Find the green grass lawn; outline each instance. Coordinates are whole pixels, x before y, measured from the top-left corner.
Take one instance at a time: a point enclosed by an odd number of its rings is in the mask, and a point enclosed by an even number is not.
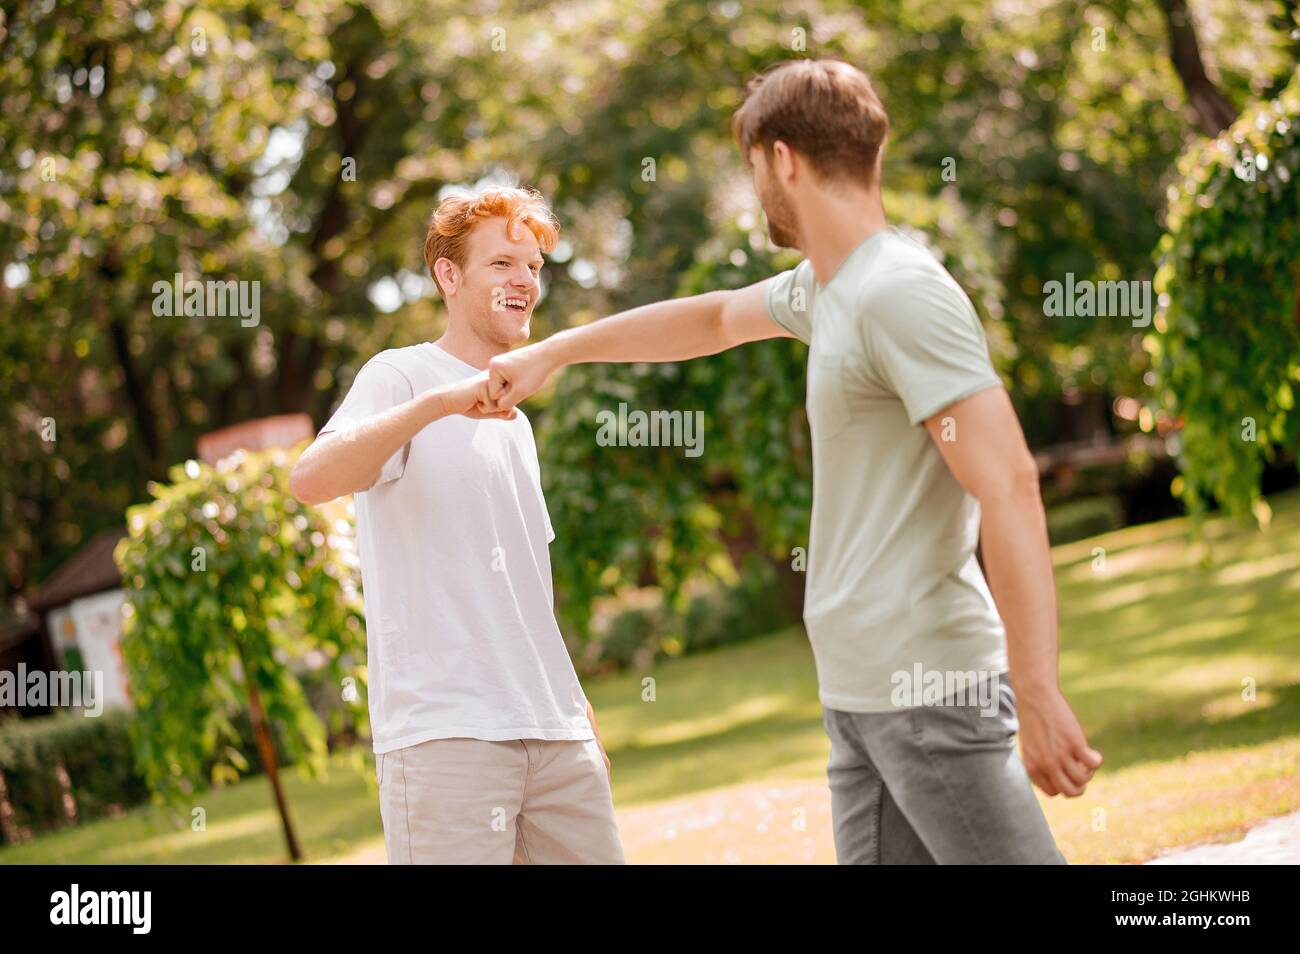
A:
[[[1233,837],[1258,820],[1300,808],[1300,493],[1273,497],[1274,520],[1264,533],[1224,519],[1207,527],[1208,548],[1190,545],[1183,520],[1133,527],[1054,550],[1062,617],[1062,679],[1068,696],[1105,763],[1084,798],[1043,803],[1064,852],[1074,862],[1135,861],[1177,844]],[[614,767],[615,797],[620,810],[747,781],[822,778],[827,753],[811,655],[800,630],[789,630],[752,642],[662,663],[649,670],[586,682]],[[144,809],[0,851],[0,863],[69,862],[115,863],[272,862],[284,860],[282,838],[264,778],[202,796],[208,831],[172,826],[160,812]],[[309,858],[319,861],[350,852],[382,835],[369,761],[359,774],[339,756],[327,781],[313,782],[286,772],[290,804]],[[1243,699],[1243,685],[1254,686],[1254,701]],[[1096,562],[1095,548],[1104,549],[1104,569]]]

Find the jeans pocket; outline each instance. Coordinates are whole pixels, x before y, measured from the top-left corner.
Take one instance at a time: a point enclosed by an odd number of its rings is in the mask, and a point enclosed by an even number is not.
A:
[[[1008,680],[1004,676],[994,680],[988,706],[978,706],[970,709],[980,738],[997,743],[1011,744],[1018,729],[1014,696]]]

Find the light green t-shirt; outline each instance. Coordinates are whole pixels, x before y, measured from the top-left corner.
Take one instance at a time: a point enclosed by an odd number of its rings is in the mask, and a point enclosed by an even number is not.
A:
[[[964,291],[925,247],[892,228],[871,234],[846,258],[825,287],[817,285],[810,261],[774,277],[765,303],[772,318],[809,345],[806,403],[813,446],[813,494],[804,619],[816,661],[823,706],[853,712],[890,711],[895,673],[983,671],[1006,671],[1005,631],[975,554],[981,518],[978,503],[958,484],[922,423],[965,397],[1002,384],[992,366],[979,318]]]

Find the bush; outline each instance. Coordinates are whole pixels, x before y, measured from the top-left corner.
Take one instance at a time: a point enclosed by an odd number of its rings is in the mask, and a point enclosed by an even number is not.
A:
[[[107,815],[146,800],[149,793],[142,777],[135,769],[129,730],[132,714],[123,710],[108,710],[98,717],[88,718],[79,713],[65,712],[30,720],[9,720],[0,730],[0,767],[15,825],[22,837],[66,825],[72,810],[78,823]]]
[[[1052,545],[1064,544],[1124,527],[1124,510],[1119,498],[1112,496],[1078,498],[1047,510],[1047,522],[1049,539]]]
[[[659,607],[645,608],[638,607],[622,611],[614,617],[600,643],[599,662],[621,669],[641,663],[648,656],[653,657],[658,651],[658,640],[666,628],[666,621]]]
[[[764,635],[794,622],[785,606],[780,589],[769,573],[744,579],[740,584],[703,594],[689,604],[682,627],[685,653],[696,652]]]
[[[139,766],[154,793],[183,806],[192,791],[214,779],[233,780],[261,761],[240,751],[241,731],[230,716],[250,704],[250,685],[255,687],[269,724],[285,729],[276,738],[280,761],[301,763],[313,775],[324,771],[327,729],[311,706],[294,662],[314,651],[323,663],[323,678],[336,687],[351,677],[359,690],[348,704],[358,724],[364,724],[364,640],[351,521],[325,508],[303,507],[288,490],[289,453],[276,450],[253,454],[240,452],[213,468],[191,461],[170,471],[172,485],[149,484],[155,501],[127,510],[128,538],[120,543],[116,554],[127,592],[122,649],[136,711],[132,734]],[[205,769],[214,758],[220,770],[217,776]]]
[[[1167,234],[1161,239],[1156,287],[1163,305],[1145,342],[1160,380],[1155,390],[1162,402],[1154,415],[1147,408],[1141,421],[1144,431],[1181,422],[1182,430],[1174,438],[1183,474],[1173,488],[1196,516],[1213,500],[1235,515],[1254,512],[1261,522],[1267,519],[1266,505],[1260,497],[1260,478],[1267,464],[1300,448],[1300,415],[1296,411],[1296,391],[1300,384],[1300,206],[1300,69],[1277,99],[1255,105],[1218,138],[1197,143],[1179,162],[1180,181],[1171,186]]]
[[[131,731],[137,715],[129,709],[109,709],[96,718],[65,711],[33,719],[10,719],[0,724],[0,771],[20,839],[69,825],[71,812],[77,824],[118,813],[149,800],[149,789],[135,759]],[[222,765],[229,760],[245,765],[244,775],[255,775],[261,772],[249,715],[240,711],[229,718],[238,736],[238,744],[208,759],[202,768],[209,778],[223,777]],[[284,751],[284,725],[272,723],[272,733],[279,750]]]
[[[645,664],[656,658],[697,652],[764,635],[795,621],[785,606],[779,586],[770,571],[750,574],[736,585],[706,589],[689,597],[685,611],[673,612],[660,605],[625,609],[614,616],[605,632],[599,636],[598,664],[621,669]]]

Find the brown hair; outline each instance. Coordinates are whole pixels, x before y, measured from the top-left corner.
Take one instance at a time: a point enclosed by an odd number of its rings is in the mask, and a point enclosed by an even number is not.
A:
[[[806,159],[823,178],[850,178],[865,183],[874,178],[877,161],[889,127],[888,114],[864,72],[841,61],[803,59],[784,62],[749,81],[743,102],[732,118],[733,134],[747,162],[751,148],[761,145],[770,158],[774,141],[781,140]]]
[[[424,258],[430,273],[441,293],[442,289],[434,272],[434,263],[444,256],[463,268],[469,233],[482,220],[494,217],[506,218],[507,233],[514,238],[521,223],[532,233],[542,251],[549,253],[554,249],[559,233],[559,224],[540,193],[530,189],[502,187],[489,189],[469,195],[453,195],[442,200],[434,212],[424,243]]]

